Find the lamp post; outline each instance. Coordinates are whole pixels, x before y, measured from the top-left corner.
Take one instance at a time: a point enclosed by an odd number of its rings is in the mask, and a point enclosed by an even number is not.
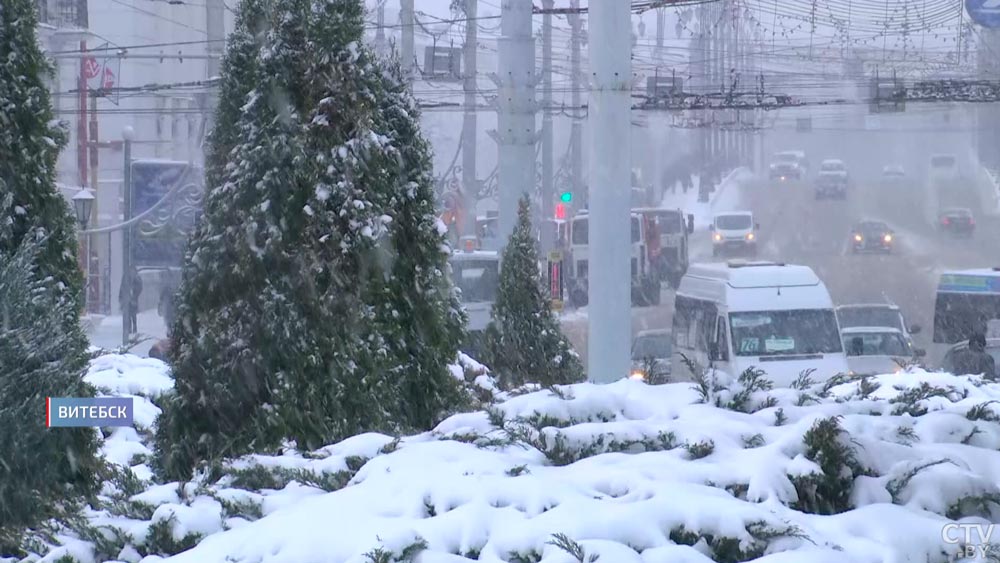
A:
[[[72,198],[75,215],[81,231],[85,231],[92,216],[95,195],[90,189],[83,187]],[[82,252],[84,263],[83,269],[85,274],[84,295],[90,296],[91,270],[90,244],[91,238],[89,234],[83,234],[80,242],[85,243]],[[89,300],[85,296],[85,303]]]
[[[133,314],[131,297],[132,293],[132,227],[128,226],[123,230],[122,279],[121,295],[125,297],[122,301],[122,330],[123,346],[127,346],[132,333],[131,320]],[[124,208],[123,217],[125,224],[132,219],[132,213],[131,145],[134,138],[134,129],[127,125],[122,131],[124,159],[123,166],[123,198]]]

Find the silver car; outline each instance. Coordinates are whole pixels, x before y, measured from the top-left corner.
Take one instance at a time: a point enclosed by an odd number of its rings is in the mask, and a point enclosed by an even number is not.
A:
[[[634,379],[640,379],[655,383],[656,377],[651,378],[646,372],[651,360],[657,375],[665,376],[671,374],[672,338],[670,330],[662,329],[658,330],[647,330],[638,332],[633,340],[632,351],[632,368],[630,376]]]

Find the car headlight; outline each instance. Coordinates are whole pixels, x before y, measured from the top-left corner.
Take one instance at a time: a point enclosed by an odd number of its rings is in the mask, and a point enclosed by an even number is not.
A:
[[[633,370],[630,374],[630,378],[636,380],[645,380],[645,373],[641,370]]]
[[[857,242],[862,242],[863,240],[863,239],[862,235],[858,234],[857,234],[855,235],[854,236],[854,240]]]
[[[754,233],[749,233],[745,236],[748,241],[752,241],[756,238],[755,237]]]
[[[717,242],[723,241],[722,240],[722,235],[719,233],[715,233],[713,237],[713,239]]]
[[[888,243],[892,242],[893,238],[891,234],[886,234],[883,238],[883,240],[887,243]]]

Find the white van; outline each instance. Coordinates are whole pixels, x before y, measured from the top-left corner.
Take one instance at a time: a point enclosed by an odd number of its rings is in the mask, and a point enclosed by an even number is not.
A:
[[[754,220],[752,212],[748,211],[735,211],[717,214],[713,217],[712,230],[713,257],[728,252],[737,252],[745,255],[756,256],[757,252],[757,232],[759,226]]]
[[[692,264],[676,292],[673,325],[672,373],[674,378],[690,379],[693,375],[683,360],[682,354],[703,368],[710,366],[736,377],[750,367],[760,368],[777,387],[787,387],[807,370],[815,370],[810,377],[815,381],[823,381],[837,374],[849,372],[838,323],[831,298],[824,284],[809,267],[767,262],[741,262]]]

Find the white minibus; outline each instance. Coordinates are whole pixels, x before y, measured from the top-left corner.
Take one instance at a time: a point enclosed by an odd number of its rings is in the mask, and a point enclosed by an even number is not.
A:
[[[692,264],[676,292],[673,325],[672,375],[677,379],[691,379],[693,374],[681,357],[686,356],[702,369],[711,367],[737,377],[749,367],[763,370],[776,387],[788,387],[802,373],[812,369],[811,380],[821,381],[849,371],[834,307],[827,288],[811,269],[805,266],[766,262],[733,261],[728,263]]]

